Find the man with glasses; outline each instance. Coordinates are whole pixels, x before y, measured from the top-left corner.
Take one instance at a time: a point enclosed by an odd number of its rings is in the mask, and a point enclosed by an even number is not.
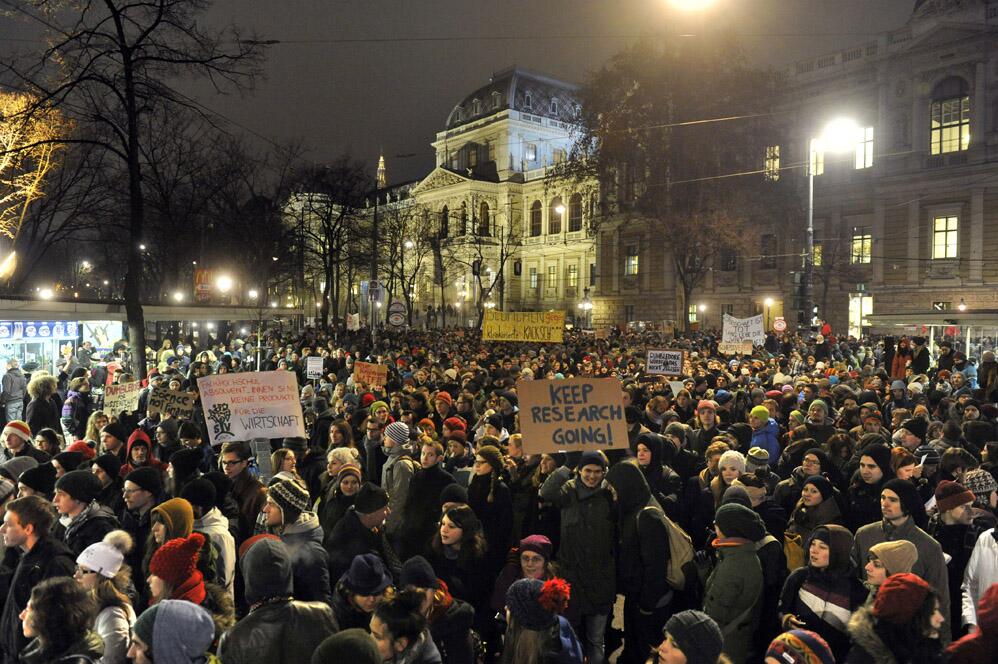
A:
[[[805,452],[801,465],[796,467],[791,473],[790,477],[779,482],[774,490],[773,497],[774,502],[785,510],[786,514],[790,514],[801,496],[803,485],[807,478],[822,473],[822,464],[828,460],[824,452],[819,449],[815,441],[808,439],[813,446]]]
[[[266,498],[266,488],[250,471],[251,452],[249,446],[243,442],[230,442],[223,445],[219,463],[223,472],[232,483],[231,494],[239,507],[239,533],[236,543],[237,548],[244,541],[253,535],[257,518],[263,508]]]
[[[365,464],[365,477],[371,478],[375,481],[379,481],[382,475],[382,469],[387,459],[387,455],[382,451],[384,425],[373,415],[364,420],[363,426],[364,436],[362,440],[362,448],[366,451]],[[387,408],[383,411],[387,413]]]
[[[71,551],[49,532],[54,519],[50,503],[38,496],[29,496],[8,502],[0,531],[6,548],[20,548],[21,556],[10,582],[10,590],[0,618],[0,661],[4,664],[17,664],[19,654],[27,644],[28,639],[24,637],[19,616],[26,607],[33,588],[46,579],[62,576],[72,576],[75,569],[75,560]]]
[[[125,508],[120,520],[122,529],[129,533],[133,540],[133,549],[126,557],[126,561],[133,570],[141,569],[141,565],[144,559],[146,543],[151,529],[151,510],[163,499],[163,480],[161,472],[151,467],[143,467],[126,474],[122,492]],[[147,584],[136,584],[140,596],[145,597]]]

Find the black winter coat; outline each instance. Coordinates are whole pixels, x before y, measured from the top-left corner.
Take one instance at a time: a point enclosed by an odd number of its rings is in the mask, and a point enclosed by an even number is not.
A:
[[[281,601],[274,603],[266,603],[254,609],[234,626],[221,640],[218,651],[221,661],[227,664],[296,664],[309,661],[312,654],[323,640],[339,630],[332,610],[327,603],[319,602]]]
[[[404,560],[416,555],[425,555],[436,529],[440,516],[442,504],[440,498],[441,493],[445,487],[455,482],[454,477],[444,470],[443,465],[439,463],[431,467],[419,469],[411,478],[401,521],[400,538],[400,556]]]

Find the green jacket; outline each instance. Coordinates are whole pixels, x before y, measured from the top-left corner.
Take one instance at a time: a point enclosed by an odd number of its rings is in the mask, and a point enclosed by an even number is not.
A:
[[[736,664],[740,664],[746,661],[753,634],[759,622],[759,614],[763,589],[763,576],[754,543],[748,542],[732,546],[717,547],[718,563],[707,580],[703,610],[718,624],[724,635],[724,653]]]

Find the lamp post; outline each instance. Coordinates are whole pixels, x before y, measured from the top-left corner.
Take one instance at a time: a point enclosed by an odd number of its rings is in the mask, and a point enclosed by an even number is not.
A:
[[[584,295],[582,300],[578,305],[578,307],[581,311],[583,315],[583,321],[584,329],[590,329],[591,327],[590,318],[593,305],[590,295],[590,290],[588,287],[584,289]]]
[[[801,312],[798,318],[798,327],[803,326],[809,335],[812,330],[814,321],[813,284],[814,214],[814,183],[816,159],[819,150],[823,153],[840,153],[855,149],[860,137],[860,128],[854,121],[847,119],[836,119],[827,124],[818,139],[808,141],[807,161],[808,179],[808,206],[803,271],[804,275]]]
[[[770,309],[774,303],[773,298],[766,297],[764,301],[765,308],[764,327],[765,330],[768,330],[770,325]]]

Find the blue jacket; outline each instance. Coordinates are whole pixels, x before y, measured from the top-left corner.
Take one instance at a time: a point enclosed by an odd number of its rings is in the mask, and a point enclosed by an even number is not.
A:
[[[779,426],[773,418],[769,418],[767,424],[760,428],[753,431],[751,441],[751,446],[763,448],[769,452],[769,466],[775,466],[779,460],[781,451],[779,440]]]

